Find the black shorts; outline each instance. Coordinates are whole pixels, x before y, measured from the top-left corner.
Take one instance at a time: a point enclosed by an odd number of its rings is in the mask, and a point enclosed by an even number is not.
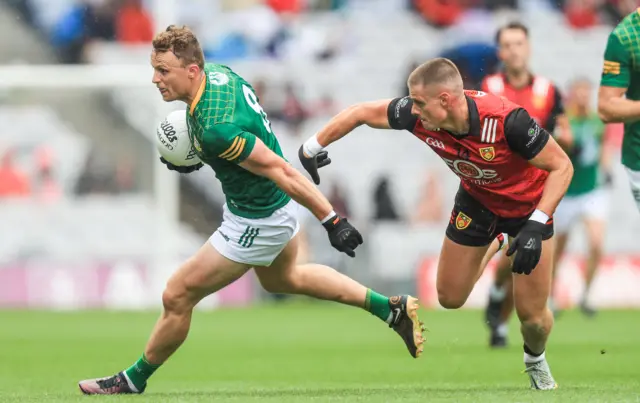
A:
[[[466,246],[484,246],[489,244],[500,234],[505,233],[514,238],[528,220],[530,215],[520,218],[505,218],[497,215],[490,211],[460,187],[457,193],[454,206],[449,224],[446,231],[446,236],[454,242]],[[549,239],[554,235],[553,218],[550,218],[545,227],[545,232],[542,237],[543,241]]]

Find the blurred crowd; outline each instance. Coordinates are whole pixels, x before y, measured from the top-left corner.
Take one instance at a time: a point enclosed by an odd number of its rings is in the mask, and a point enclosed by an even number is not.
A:
[[[60,177],[56,161],[58,157],[53,150],[45,145],[35,147],[6,147],[0,150],[0,200],[13,199],[30,199],[45,203],[56,202],[68,196],[75,196],[79,197],[99,194],[120,195],[136,191],[136,185],[132,162],[125,158],[115,161],[105,157],[97,150],[93,150],[87,157],[84,166],[80,167],[77,178],[68,190]]]
[[[439,55],[453,60],[460,68],[467,88],[479,88],[482,79],[499,68],[493,33],[486,29],[485,21],[491,13],[521,11],[527,7],[543,7],[563,12],[568,26],[581,30],[599,24],[612,25],[638,6],[634,0],[189,0],[185,5],[179,0],[180,22],[190,25],[200,33],[207,58],[221,62],[252,57],[305,57],[319,61],[330,60],[348,52],[350,36],[340,26],[321,32],[313,29],[305,30],[305,24],[298,24],[300,18],[310,13],[332,11],[336,12],[360,10],[370,13],[414,12],[429,26],[448,30],[454,36],[464,39],[451,48],[444,48]],[[137,0],[7,0],[19,9],[26,20],[47,38],[63,63],[85,63],[85,49],[96,41],[144,45],[151,41],[155,31],[151,1]],[[252,83],[263,107],[272,121],[285,125],[287,135],[300,137],[306,120],[332,116],[340,110],[331,93],[322,94],[318,99],[306,99],[294,81],[275,83],[265,79],[259,79]],[[417,224],[439,222],[447,219],[440,182],[436,174],[426,173],[418,203],[407,212],[399,208],[393,182],[385,175],[377,179],[370,197],[374,206],[371,221],[393,221]],[[52,198],[61,193],[52,171],[51,156],[40,158],[40,169],[29,173],[21,172],[10,152],[0,153],[0,197],[46,193]],[[117,194],[130,191],[136,187],[131,165],[127,160],[109,164],[94,151],[88,158],[73,193],[81,195],[99,193]],[[350,217],[349,199],[337,181],[327,196],[340,214]],[[417,57],[407,68],[407,73],[425,59]],[[403,79],[398,94],[407,94]]]
[[[411,11],[421,16],[427,24],[439,28],[451,27],[468,17],[469,13],[476,15],[480,12],[521,11],[526,7],[554,8],[565,13],[568,24],[579,30],[599,24],[613,24],[638,6],[636,0],[192,0],[178,3],[179,23],[185,23],[194,28],[203,39],[206,57],[224,60],[258,57],[308,57],[322,61],[332,59],[348,52],[350,39],[346,27],[324,30],[295,23],[303,16],[322,11],[378,13],[382,15]],[[64,63],[85,63],[86,48],[96,41],[118,42],[124,44],[142,44],[150,42],[154,34],[152,0],[60,0],[53,2],[46,0],[5,0],[19,9],[25,19],[42,33],[57,51],[60,60]]]

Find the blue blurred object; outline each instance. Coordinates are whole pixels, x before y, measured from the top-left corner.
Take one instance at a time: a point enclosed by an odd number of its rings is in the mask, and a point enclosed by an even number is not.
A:
[[[215,47],[207,48],[203,50],[205,58],[218,61],[228,61],[246,58],[251,54],[247,41],[241,34],[231,33],[222,38]]]
[[[84,34],[84,26],[87,8],[85,5],[74,5],[67,14],[62,17],[53,27],[50,34],[52,44],[57,47],[61,47],[80,39]]]
[[[440,56],[452,60],[458,67],[462,73],[466,88],[479,88],[482,81],[485,76],[494,72],[499,64],[497,56],[497,49],[495,45],[488,44],[484,42],[469,42],[444,51]]]

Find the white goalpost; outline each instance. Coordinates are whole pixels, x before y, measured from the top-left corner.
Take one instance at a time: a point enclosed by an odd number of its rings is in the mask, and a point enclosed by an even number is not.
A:
[[[147,88],[152,87],[151,79],[153,71],[149,65],[116,65],[8,65],[0,66],[0,90],[6,90],[25,89],[29,90],[46,89],[63,91],[70,89],[124,89]],[[158,157],[153,136],[155,136],[155,127],[148,127],[148,132],[144,134],[151,140],[150,145],[153,149],[153,158],[154,198],[158,223],[168,223],[170,227],[178,224],[179,216],[179,176],[169,170],[157,161]],[[155,31],[158,32],[175,22],[177,0],[153,0],[152,13],[155,24]],[[156,122],[160,122],[163,117],[163,102],[159,97],[153,98]]]
[[[149,94],[154,94],[152,80],[153,71],[149,63],[139,63],[135,61],[127,64],[52,65],[0,65],[0,93],[15,94],[25,93],[35,106],[39,105],[38,96],[42,94],[55,102],[55,94],[76,91],[96,92],[106,94],[113,90],[149,90]],[[151,149],[152,161],[139,161],[139,166],[146,166],[152,177],[152,196],[145,199],[153,201],[149,205],[153,211],[144,217],[152,216],[151,223],[145,225],[149,238],[144,242],[144,246],[133,246],[140,244],[134,242],[131,247],[143,252],[151,260],[144,260],[151,271],[152,278],[147,278],[145,287],[149,294],[157,294],[158,283],[180,264],[175,252],[180,249],[184,252],[185,248],[181,246],[176,231],[180,226],[179,217],[179,175],[169,170],[160,162],[155,142],[155,132],[157,124],[164,118],[167,110],[167,104],[163,102],[159,94],[150,97],[145,109],[148,115],[140,122],[147,122],[152,115],[155,123],[148,126],[144,123],[134,128],[146,138]],[[153,0],[153,15],[157,33],[176,21],[176,0]],[[135,289],[121,289],[122,282],[116,281],[116,300],[123,300],[126,308],[139,306],[125,299],[125,294],[140,294],[139,282],[124,280],[124,284],[130,283]],[[115,235],[121,234],[123,240],[129,239],[125,236],[128,230],[125,225],[116,231]],[[123,250],[119,250],[111,257],[115,260],[127,258],[119,253]],[[63,232],[59,237],[59,242],[64,243],[66,238]],[[41,132],[46,135],[48,127],[42,127]],[[46,211],[53,215],[57,214],[54,209]],[[83,246],[79,246],[78,253],[82,255]],[[131,107],[135,108],[138,101],[133,101]],[[148,306],[147,300],[142,299],[144,306]],[[32,130],[41,130],[32,124]],[[81,260],[83,256],[75,257],[70,258]],[[53,219],[61,220],[63,216],[58,216]],[[31,235],[38,240],[38,233]],[[93,250],[102,247],[92,245]],[[109,250],[109,244],[101,250]],[[102,223],[96,223],[96,227],[101,227]],[[72,294],[65,291],[61,295]],[[122,273],[132,273],[126,270]],[[146,164],[152,164],[152,168]]]

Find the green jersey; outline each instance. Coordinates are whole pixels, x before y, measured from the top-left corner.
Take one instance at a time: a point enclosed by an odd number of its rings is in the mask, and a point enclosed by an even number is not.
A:
[[[622,20],[609,36],[604,58],[604,66],[601,81],[601,86],[627,88],[626,98],[636,101],[640,101],[640,9]],[[624,124],[624,137],[622,147],[622,163],[633,170],[640,170],[640,120]]]
[[[254,174],[237,165],[248,158],[258,138],[272,151],[284,158],[279,144],[271,128],[270,123],[251,86],[243,79],[226,66],[206,63],[204,71],[205,78],[187,114],[190,139],[200,159],[205,163],[211,166],[221,183],[228,207],[232,213],[245,218],[262,218],[270,216],[273,212],[287,204],[291,199],[269,179]]]
[[[579,147],[580,151],[577,155],[571,155],[574,172],[572,180],[566,193],[567,196],[577,196],[595,190],[599,185],[599,175],[602,150],[602,144],[604,136],[604,125],[596,114],[592,114],[585,117],[569,116],[570,123],[575,146]]]

